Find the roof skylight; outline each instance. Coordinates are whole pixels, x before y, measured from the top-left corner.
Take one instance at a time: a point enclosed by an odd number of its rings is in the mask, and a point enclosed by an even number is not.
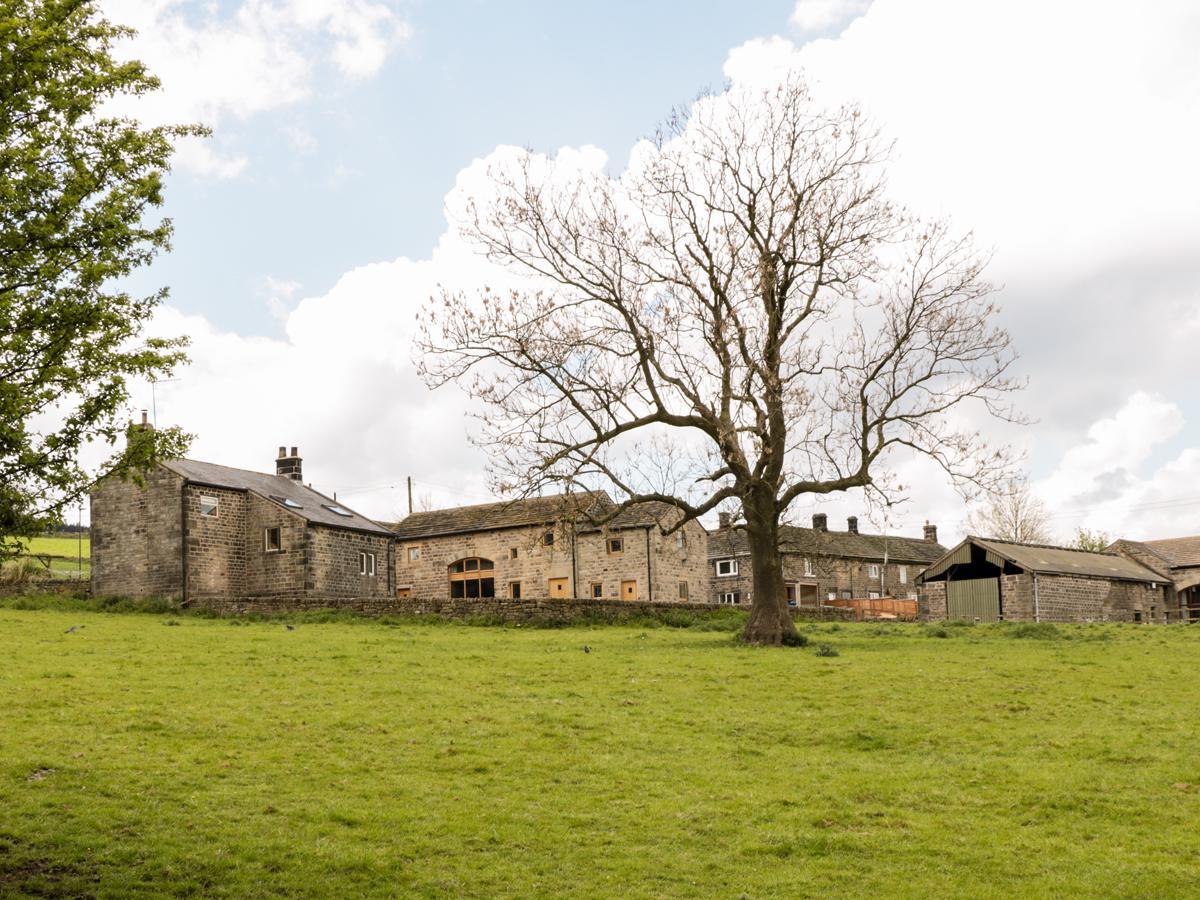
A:
[[[325,504],[324,507],[337,515],[345,517],[352,517],[354,514],[347,509],[339,505],[333,504]]]
[[[290,509],[301,509],[304,507],[300,503],[290,498],[274,495],[269,495],[271,499]]]

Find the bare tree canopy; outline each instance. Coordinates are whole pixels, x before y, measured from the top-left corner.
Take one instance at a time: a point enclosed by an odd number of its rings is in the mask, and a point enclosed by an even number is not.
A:
[[[1011,479],[1001,489],[987,497],[981,505],[973,510],[967,520],[968,530],[975,535],[1020,543],[1044,544],[1051,542],[1049,512],[1042,502],[1032,491],[1026,479]],[[1080,549],[1094,549],[1079,542]],[[1079,540],[1083,541],[1084,533],[1081,529]]]
[[[737,89],[702,99],[667,122],[657,140],[640,144],[620,178],[527,153],[488,172],[493,194],[468,201],[457,225],[464,236],[488,256],[529,278],[507,289],[484,288],[476,295],[447,291],[432,299],[422,321],[420,365],[429,385],[458,381],[486,408],[479,439],[491,449],[491,475],[501,491],[536,491],[549,483],[609,487],[627,504],[649,499],[669,501],[691,520],[722,506],[739,512],[752,552],[754,598],[745,638],[758,643],[785,643],[794,632],[785,604],[777,529],[789,505],[802,496],[864,488],[890,503],[903,495],[886,465],[896,451],[921,453],[935,460],[959,486],[990,484],[1004,472],[1007,458],[949,415],[967,400],[980,400],[992,414],[1007,416],[1012,356],[1008,334],[994,324],[989,287],[969,237],[955,235],[945,223],[918,222],[885,197],[884,166],[890,149],[855,107],[819,109],[802,80],[792,80],[768,92]]]

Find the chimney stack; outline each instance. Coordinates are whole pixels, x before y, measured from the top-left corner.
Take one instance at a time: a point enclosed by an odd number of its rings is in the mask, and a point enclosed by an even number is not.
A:
[[[292,447],[289,455],[286,447],[280,445],[276,462],[276,474],[281,477],[285,477],[298,482],[302,482],[302,460],[299,455],[297,447]]]
[[[141,422],[131,421],[126,433],[127,443],[131,445],[134,441],[138,440],[138,436],[150,432],[154,432],[154,425],[149,421],[146,409],[141,411]]]
[[[723,530],[729,529],[731,526],[731,514],[728,512],[719,512],[719,528]]]
[[[855,516],[850,516],[847,520],[848,532],[852,534],[859,534],[858,525],[858,518]]]
[[[827,525],[827,515],[823,513],[818,513],[813,515],[812,520],[812,526],[814,530],[824,532],[828,530]]]
[[[937,526],[932,524],[927,521],[924,526],[924,540],[933,543],[937,543],[938,541]]]

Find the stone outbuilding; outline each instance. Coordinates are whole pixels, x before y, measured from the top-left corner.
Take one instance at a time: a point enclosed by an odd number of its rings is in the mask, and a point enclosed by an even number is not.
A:
[[[825,514],[815,514],[810,528],[783,526],[780,530],[780,547],[788,605],[813,608],[833,601],[876,600],[887,597],[917,601],[917,575],[946,552],[937,541],[937,526],[926,524],[921,538],[860,533],[856,516],[848,518],[846,531],[830,531]],[[752,577],[746,533],[723,517],[720,528],[709,536],[710,597],[721,604],[744,605],[752,602]]]
[[[1067,622],[1115,621],[1136,622],[1160,622],[1168,620],[1163,576],[1128,558],[1112,553],[968,537],[930,566],[921,577],[920,610],[923,619],[947,619]]]
[[[267,611],[313,607],[368,607],[392,597],[394,581],[391,531],[302,483],[302,461],[295,448],[280,448],[274,475],[186,459],[164,461],[144,476],[144,484],[108,478],[91,493],[92,587],[93,595],[169,599],[187,606],[229,611]]]
[[[392,527],[396,541],[396,581],[398,597],[468,599],[571,599],[575,598],[659,602],[704,601],[708,582],[706,565],[707,533],[701,525],[691,521],[669,534],[664,533],[681,515],[674,507],[663,503],[639,503],[622,511],[605,492],[584,492],[513,500],[414,513]]]
[[[1159,574],[1166,583],[1166,608],[1169,621],[1200,622],[1200,536],[1142,541],[1117,540],[1106,550],[1133,560]]]

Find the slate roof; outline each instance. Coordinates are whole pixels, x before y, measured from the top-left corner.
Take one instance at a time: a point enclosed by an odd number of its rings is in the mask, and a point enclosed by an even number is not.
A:
[[[1105,578],[1115,580],[1146,582],[1162,582],[1163,577],[1145,566],[1121,556],[1105,552],[1095,552],[1044,545],[1014,543],[971,536],[945,555],[926,571],[924,578],[929,579],[941,574],[952,565],[970,559],[962,555],[973,545],[983,548],[991,562],[999,564],[997,560],[1006,560],[1029,572]]]
[[[802,553],[815,557],[853,558],[925,565],[935,561],[945,554],[946,548],[939,544],[922,539],[897,536],[819,530],[792,526],[781,526],[780,549],[784,552]],[[747,535],[743,529],[722,529],[710,534],[708,558],[721,558],[749,554]]]
[[[526,498],[413,513],[392,527],[393,533],[402,540],[551,524],[574,513],[582,514],[592,507],[612,508],[612,501],[605,492],[584,492]]]
[[[278,475],[256,472],[188,459],[163,461],[163,466],[193,483],[221,488],[248,491],[268,499],[304,518],[310,523],[346,529],[389,535],[389,530],[377,523],[295,480]],[[352,515],[343,516],[332,511],[328,506],[336,506],[347,510]],[[274,497],[281,497],[299,504],[299,508],[282,504]]]
[[[1171,539],[1153,540],[1140,542],[1143,546],[1147,547],[1164,559],[1173,567],[1181,568],[1183,567],[1200,566],[1200,536],[1192,536]]]

